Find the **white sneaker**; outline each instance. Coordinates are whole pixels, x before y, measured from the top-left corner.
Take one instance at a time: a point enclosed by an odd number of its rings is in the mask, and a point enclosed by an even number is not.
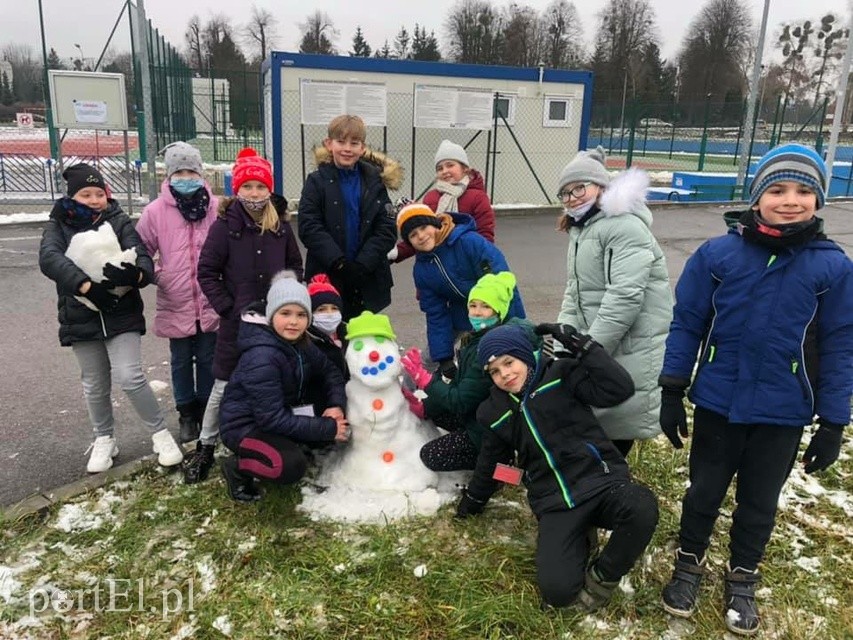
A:
[[[99,473],[107,470],[113,466],[113,457],[118,456],[118,448],[114,436],[107,435],[96,438],[87,451],[92,450],[86,468],[88,473]]]
[[[169,431],[165,428],[152,435],[153,451],[158,454],[158,462],[161,466],[168,467],[175,466],[181,463],[184,456],[183,452],[177,444]]]

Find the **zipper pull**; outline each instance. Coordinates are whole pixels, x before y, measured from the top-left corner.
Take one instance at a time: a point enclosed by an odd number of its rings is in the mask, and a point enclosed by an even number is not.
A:
[[[608,464],[602,459],[601,461],[604,471],[605,474],[609,474],[610,472],[610,470]]]
[[[792,373],[796,375],[799,365],[798,361],[792,357],[791,362],[791,367]]]

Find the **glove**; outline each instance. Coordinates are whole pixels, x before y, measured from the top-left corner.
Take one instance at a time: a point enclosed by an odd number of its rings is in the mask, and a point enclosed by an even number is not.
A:
[[[454,378],[457,372],[457,368],[452,358],[448,359],[439,361],[438,373],[448,382]]]
[[[423,389],[431,382],[432,376],[423,366],[421,352],[418,348],[412,346],[401,358],[401,364],[406,372],[418,388]]]
[[[486,502],[473,498],[465,488],[462,493],[462,497],[457,506],[455,517],[461,519],[463,519],[473,515],[478,515],[484,510]]]
[[[826,469],[836,461],[840,452],[844,425],[829,423],[820,418],[820,426],[811,439],[805,451],[802,459],[805,464],[804,471],[808,474]]]
[[[415,202],[415,201],[407,197],[403,196],[396,201],[394,205],[397,214],[404,207]]]
[[[103,313],[111,313],[117,306],[120,299],[109,290],[116,285],[108,280],[105,280],[99,283],[90,280],[90,287],[84,295],[91,302]]]
[[[659,420],[662,431],[677,450],[683,448],[683,443],[679,437],[684,438],[688,437],[687,416],[683,401],[684,395],[684,389],[675,387],[663,387],[661,394],[661,406]]]
[[[410,411],[417,417],[422,420],[425,419],[425,408],[422,400],[416,396],[413,392],[403,387],[402,392],[408,403]]]
[[[111,281],[114,286],[124,286],[139,287],[142,283],[140,275],[144,272],[134,264],[127,262],[121,262],[121,268],[111,264],[106,264],[103,269],[103,273],[104,277]]]
[[[592,342],[592,338],[588,335],[581,334],[572,326],[568,324],[548,323],[536,325],[534,330],[537,335],[551,334],[569,353],[570,357],[582,357],[588,350]]]

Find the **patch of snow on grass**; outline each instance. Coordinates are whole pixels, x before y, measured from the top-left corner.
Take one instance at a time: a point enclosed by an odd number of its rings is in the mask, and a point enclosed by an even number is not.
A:
[[[104,524],[104,519],[99,515],[86,510],[83,504],[64,504],[60,510],[57,519],[53,526],[55,528],[66,533],[78,531],[88,531],[100,528]]]
[[[810,573],[817,573],[820,568],[821,564],[820,559],[815,557],[800,557],[794,560],[794,564],[795,564],[806,571]]]
[[[217,584],[216,575],[210,557],[207,556],[195,564],[201,581],[200,591],[204,594],[208,593],[216,588]]]
[[[13,577],[18,572],[11,567],[5,566],[0,566],[0,597],[7,605],[11,600],[13,595],[21,587],[21,583]]]
[[[415,577],[420,578],[424,577],[428,572],[427,566],[424,564],[420,564],[414,568],[413,572]]]
[[[224,635],[230,637],[232,633],[232,625],[229,619],[228,615],[222,615],[217,617],[212,624],[213,627],[219,631]]]

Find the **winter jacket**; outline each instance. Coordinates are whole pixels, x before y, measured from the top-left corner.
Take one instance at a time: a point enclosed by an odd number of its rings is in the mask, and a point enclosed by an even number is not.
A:
[[[154,276],[157,287],[156,311],[153,328],[156,335],[166,338],[184,338],[197,334],[196,322],[200,323],[201,332],[212,332],[217,330],[220,318],[203,293],[197,279],[199,257],[210,227],[215,222],[218,202],[205,184],[210,200],[206,217],[194,222],[187,221],[179,211],[174,197],[170,190],[168,180],[164,180],[161,186],[160,196],[145,207],[136,226],[136,230],[151,256],[156,256]]]
[[[637,391],[625,404],[595,411],[601,425],[612,439],[645,439],[659,435],[660,390],[657,382],[663,359],[665,342],[672,316],[673,303],[665,257],[651,230],[652,215],[644,203],[648,179],[642,171],[629,170],[612,181],[600,198],[600,211],[591,216],[583,225],[570,227],[567,261],[567,284],[558,322],[569,324],[590,335],[631,374]]]
[[[217,220],[211,227],[201,253],[198,268],[198,280],[205,295],[220,317],[220,323],[214,356],[213,373],[217,379],[228,380],[238,360],[237,337],[240,315],[244,308],[255,301],[265,302],[272,277],[281,270],[292,270],[300,280],[303,274],[302,257],[293,231],[286,217],[286,200],[275,195],[274,203],[280,215],[279,231],[261,233],[258,227],[245,211],[237,199],[220,200]]]
[[[360,290],[365,309],[377,312],[390,305],[393,282],[387,254],[395,246],[397,235],[394,210],[386,189],[396,190],[400,185],[403,172],[397,163],[376,152],[367,152],[357,164],[361,177],[361,221],[356,262],[364,268],[366,274]],[[318,273],[327,273],[332,283],[346,299],[349,290],[346,283],[339,278],[332,267],[346,255],[346,208],[340,187],[338,170],[332,162],[331,155],[325,148],[314,150],[318,168],[307,177],[299,200],[298,219],[298,235],[306,250],[306,281]]]
[[[853,264],[840,247],[821,234],[812,240],[776,252],[743,238],[738,229],[731,229],[727,235],[708,240],[688,259],[677,285],[674,317],[667,342],[662,377],[693,381],[689,394],[692,403],[727,417],[729,423],[772,424],[799,427],[811,423],[815,414],[832,423],[844,425],[849,423],[853,385]],[[692,372],[701,343],[702,347],[695,376]]]
[[[458,416],[475,446],[479,447],[482,440],[482,428],[476,418],[477,407],[488,398],[492,383],[489,377],[478,363],[477,352],[480,340],[490,329],[484,329],[466,335],[456,357],[457,372],[449,382],[445,382],[441,374],[435,374],[424,390],[427,396],[423,401],[426,417],[431,418],[444,414]],[[542,338],[534,333],[534,324],[525,319],[509,318],[505,324],[522,326],[527,330],[528,336],[537,349],[541,348]]]
[[[340,323],[338,330],[338,336],[342,343],[339,347],[328,335],[312,325],[308,327],[307,332],[308,337],[330,362],[336,366],[342,375],[344,383],[348,382],[350,377],[348,366],[345,359],[345,351],[348,343],[343,337],[346,333],[346,323]],[[316,387],[308,390],[309,403],[313,404],[317,415],[321,414],[329,405],[325,405],[326,399],[322,388]]]
[[[293,344],[278,336],[266,321],[263,305],[258,304],[247,310],[240,325],[238,343],[240,357],[222,398],[220,433],[224,444],[233,451],[250,431],[258,429],[303,442],[333,442],[337,431],[336,421],[330,417],[297,415],[292,408],[311,403],[307,399],[308,389],[323,388],[327,407],[336,406],[346,411],[346,398],[343,378],[339,369],[327,359],[308,338]]]
[[[428,343],[430,356],[435,362],[453,357],[454,334],[458,332],[472,330],[468,317],[467,298],[471,288],[485,273],[497,273],[510,270],[505,258],[498,247],[486,240],[476,232],[473,219],[465,214],[451,213],[455,226],[446,239],[431,252],[418,252],[413,270],[414,283],[418,292],[420,308],[426,314]],[[525,312],[521,298],[516,287],[506,318],[525,318]]]
[[[635,391],[630,375],[599,345],[593,343],[584,359],[565,358],[553,359],[537,354],[537,366],[527,390],[520,397],[493,387],[489,398],[478,408],[477,419],[485,429],[483,442],[468,492],[474,499],[485,502],[499,485],[492,477],[496,463],[511,459],[516,454],[516,463],[523,471],[523,479],[531,509],[538,517],[546,512],[570,509],[614,485],[623,483],[630,475],[625,460],[604,432],[589,406],[613,406],[626,400]]]
[[[490,200],[486,192],[483,177],[478,171],[471,169],[469,183],[465,191],[458,200],[457,212],[467,214],[473,217],[476,225],[476,231],[490,242],[495,243],[495,227],[496,217]],[[442,194],[435,188],[426,193],[421,201],[435,212]],[[397,245],[398,253],[395,262],[400,262],[414,255],[415,251],[410,244],[402,240]]]
[[[107,208],[94,224],[83,227],[74,227],[67,223],[67,214],[59,199],[54,204],[43,233],[39,254],[39,264],[41,272],[56,283],[60,344],[66,347],[78,342],[108,339],[125,332],[138,332],[143,335],[146,330],[143,301],[138,288],[134,287],[120,298],[117,307],[109,313],[94,311],[76,299],[81,285],[90,279],[65,253],[73,236],[77,233],[96,229],[103,224],[111,224],[122,250],[135,248],[137,253],[136,266],[144,271],[145,277],[142,287],[153,278],[153,263],[133,225],[116,200],[109,199]]]

